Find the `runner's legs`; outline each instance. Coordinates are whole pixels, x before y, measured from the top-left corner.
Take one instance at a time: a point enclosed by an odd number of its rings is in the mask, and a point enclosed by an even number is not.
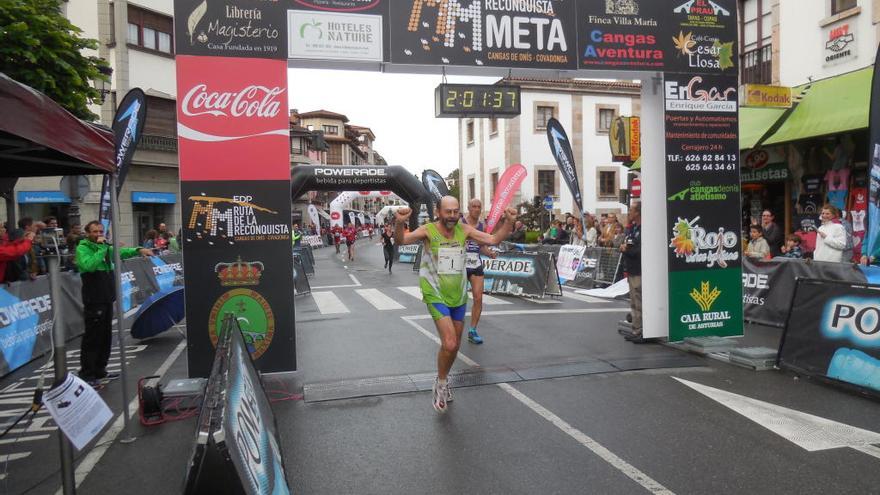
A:
[[[473,275],[468,278],[472,289],[473,302],[471,310],[471,328],[477,328],[481,316],[484,284],[484,276],[477,275]]]
[[[438,378],[441,380],[446,380],[449,372],[456,358],[460,346],[461,338],[463,331],[463,321],[452,320],[452,317],[443,317],[438,320],[434,320],[441,343],[437,358],[438,372]]]

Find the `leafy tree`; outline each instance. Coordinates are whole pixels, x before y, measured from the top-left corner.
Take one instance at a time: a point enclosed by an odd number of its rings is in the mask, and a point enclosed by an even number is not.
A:
[[[91,85],[94,79],[109,80],[100,71],[109,67],[106,61],[95,56],[85,56],[82,50],[98,48],[98,41],[81,37],[82,30],[72,24],[62,15],[59,0],[2,0],[0,4],[0,71],[13,79],[43,92],[77,117],[92,121],[99,117],[88,109],[88,104],[100,99],[100,93]]]
[[[529,230],[545,230],[549,222],[548,213],[543,207],[543,201],[539,196],[535,196],[534,200],[530,202],[529,201],[523,202],[517,205],[517,210],[521,212],[518,218]]]
[[[460,192],[461,191],[459,177],[459,170],[460,169],[456,168],[448,175],[446,179],[448,183],[455,184],[449,188],[449,195],[460,199]]]

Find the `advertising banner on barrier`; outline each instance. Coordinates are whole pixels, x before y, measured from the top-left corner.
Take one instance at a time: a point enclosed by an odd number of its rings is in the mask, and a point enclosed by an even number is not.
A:
[[[685,337],[742,335],[742,300],[740,218],[740,196],[738,192],[739,172],[737,79],[735,73],[731,76],[695,76],[680,74],[666,74],[664,82],[667,204],[669,286],[669,341],[682,341]]]
[[[50,292],[48,277],[44,276],[32,281],[18,282],[0,286],[0,360],[0,378],[50,351],[52,347],[51,326],[55,309],[49,296]],[[123,261],[123,293],[126,311],[139,305],[148,297],[158,291],[183,284],[182,268],[180,255],[166,255],[161,257],[133,258]],[[74,338],[82,334],[84,330],[80,274],[73,272],[62,272],[60,276],[62,300],[53,302],[62,306],[64,331],[67,338]]]
[[[586,247],[584,246],[564,245],[560,248],[557,260],[557,269],[559,276],[560,282],[565,283],[569,281],[574,280],[579,270]]]
[[[778,358],[778,366],[806,374],[823,376],[867,389],[876,394],[880,391],[880,298],[877,294],[880,286],[870,285],[859,286],[849,283],[809,279],[799,279],[792,300],[792,306],[798,309],[790,311]]]
[[[742,279],[743,289],[743,304],[745,320],[769,326],[782,327],[786,320],[797,278],[807,278],[863,284],[880,280],[880,268],[873,266],[868,267],[846,263],[819,262],[777,257],[768,261],[754,261],[744,258]]]
[[[485,276],[484,293],[534,297],[542,298],[546,296],[550,277],[557,277],[555,262],[555,257],[549,253],[500,253],[496,259],[486,258],[482,260]]]
[[[422,242],[417,244],[399,245],[395,245],[396,257],[395,262],[402,263],[415,263],[423,247]]]

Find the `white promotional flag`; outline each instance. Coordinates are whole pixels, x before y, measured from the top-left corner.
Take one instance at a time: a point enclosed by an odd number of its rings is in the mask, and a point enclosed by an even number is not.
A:
[[[320,220],[318,215],[318,211],[316,206],[312,204],[308,205],[308,210],[309,216],[316,229],[316,234],[320,236],[321,234]]]

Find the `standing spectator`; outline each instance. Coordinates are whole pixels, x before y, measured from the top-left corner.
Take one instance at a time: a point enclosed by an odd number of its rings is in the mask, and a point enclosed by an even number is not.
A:
[[[168,231],[167,226],[165,223],[159,223],[156,230],[159,236]]]
[[[294,223],[292,227],[292,239],[294,247],[300,247],[302,239],[303,233],[300,229],[298,223]]]
[[[616,226],[619,225],[616,213],[608,213],[604,219],[604,223],[600,233],[598,242],[601,247],[613,247],[615,234],[616,234]]]
[[[166,230],[165,232],[158,232],[156,237],[154,241],[154,245],[153,249],[156,254],[161,254],[162,252],[167,250],[168,244],[167,236],[171,234]]]
[[[54,229],[59,227],[57,218],[53,216],[48,216],[43,219],[43,223],[45,224],[45,228],[47,228]]]
[[[598,243],[598,231],[596,228],[596,219],[591,214],[587,219],[586,231],[585,236],[585,242],[587,247],[597,247]]]
[[[526,230],[525,226],[522,221],[517,220],[515,224],[514,230],[508,238],[508,241],[512,243],[525,243]]]
[[[112,341],[111,329],[113,314],[113,303],[116,298],[114,275],[112,261],[112,249],[104,237],[104,226],[98,221],[91,221],[86,226],[87,237],[76,248],[76,262],[82,278],[82,300],[84,307],[85,332],[82,338],[79,377],[95,387],[100,379],[113,379],[119,377],[118,373],[108,373],[106,367],[109,359]],[[145,257],[151,256],[152,252],[145,248],[120,248],[120,259],[133,258],[139,254]]]
[[[5,278],[5,282],[11,282],[34,279],[39,272],[37,256],[38,250],[38,244],[34,240],[37,234],[38,223],[36,225],[31,217],[24,217],[18,220],[18,229],[8,235],[9,241],[14,241],[24,238],[27,234],[31,234],[30,239],[32,240],[30,248],[26,251],[18,258],[7,263]]]
[[[839,215],[836,207],[826,203],[822,208],[820,218],[823,224],[819,227],[816,242],[816,247],[814,253],[814,260],[818,261],[839,262],[843,262],[843,252],[846,247],[846,232],[844,227],[839,223],[835,222]]]
[[[170,232],[165,232],[159,236],[165,241],[166,248],[169,252],[174,253],[180,252],[180,247],[177,238]]]
[[[761,225],[763,232],[763,237],[768,245],[770,252],[772,258],[780,255],[783,242],[783,233],[780,227],[775,222],[775,217],[769,209],[762,212]]]
[[[803,259],[803,253],[800,245],[801,241],[800,237],[794,234],[791,234],[786,237],[785,245],[781,248],[782,256],[788,258],[799,259]]]
[[[31,250],[34,237],[34,232],[30,231],[25,233],[22,238],[12,241],[9,240],[7,231],[5,225],[0,226],[0,283],[5,282],[11,282],[15,280],[6,280],[7,269],[9,265],[13,264],[25,254]]]
[[[638,344],[646,342],[642,333],[642,297],[641,274],[641,229],[640,204],[634,204],[629,211],[629,226],[626,231],[625,239],[618,249],[622,252],[630,291],[630,301],[632,321],[632,333],[625,339]]]
[[[584,234],[581,219],[576,217],[571,217],[571,223],[572,227],[569,233],[569,238],[568,243],[575,246],[583,246],[586,244],[584,238]]]
[[[770,249],[766,240],[763,236],[763,226],[755,224],[750,226],[750,240],[747,247],[745,255],[754,260],[766,259],[770,257]]]
[[[853,250],[854,246],[853,241],[853,232],[852,223],[845,218],[845,212],[840,212],[844,214],[843,217],[838,217],[834,222],[843,225],[846,235],[846,244],[843,251],[842,257],[842,261],[847,262],[851,261],[854,255]]]
[[[619,222],[614,225],[613,232],[614,234],[612,238],[611,247],[618,250],[620,246],[624,244],[626,238],[625,231],[623,227]]]
[[[152,228],[151,230],[147,231],[145,236],[145,240],[143,244],[143,248],[152,250],[156,248],[156,240],[158,236],[158,232]]]

